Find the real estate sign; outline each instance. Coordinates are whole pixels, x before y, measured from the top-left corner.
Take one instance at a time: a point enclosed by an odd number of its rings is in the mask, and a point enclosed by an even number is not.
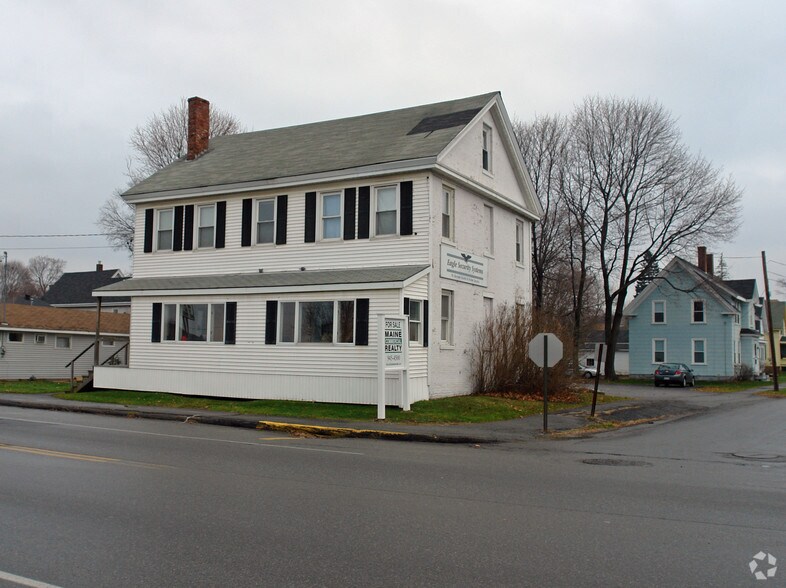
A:
[[[406,366],[406,358],[404,349],[406,330],[406,319],[398,318],[385,317],[383,326],[384,350],[384,363],[385,369],[395,368],[400,369]]]
[[[440,277],[476,285],[483,287],[487,287],[488,283],[488,266],[487,259],[482,256],[469,253],[448,245],[442,244],[441,249]]]

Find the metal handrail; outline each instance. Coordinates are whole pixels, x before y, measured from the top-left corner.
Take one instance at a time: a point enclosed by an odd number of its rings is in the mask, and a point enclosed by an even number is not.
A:
[[[63,367],[70,367],[70,392],[73,393],[74,391],[74,379],[75,381],[74,373],[75,365],[76,361],[84,355],[88,351],[95,346],[96,342],[94,341],[87,347],[77,356],[67,364]],[[125,349],[129,345],[130,340],[102,362],[100,365],[104,365],[105,364],[116,355]]]
[[[113,358],[119,353],[129,346],[129,342],[127,342],[111,355],[104,360],[100,365],[103,366]]]
[[[63,367],[67,367],[71,366],[73,372],[73,364],[83,355],[89,350],[94,347],[95,343],[94,341],[77,356],[70,362]]]

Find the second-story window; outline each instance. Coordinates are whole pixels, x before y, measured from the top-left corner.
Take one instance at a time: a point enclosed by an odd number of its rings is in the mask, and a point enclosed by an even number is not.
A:
[[[652,323],[661,324],[666,322],[666,318],[665,301],[659,300],[661,301],[652,301]]]
[[[395,186],[388,186],[375,188],[375,235],[393,235],[397,234],[398,215],[397,206],[397,190]]]
[[[410,299],[409,304],[409,342],[422,343],[422,301],[418,300]]]
[[[484,253],[488,255],[494,255],[494,208],[488,205],[484,205],[484,209],[483,211],[484,217],[483,219],[485,235],[485,249]]]
[[[454,234],[454,224],[453,220],[454,216],[455,198],[455,194],[453,190],[449,188],[443,188],[442,207],[442,237],[451,241],[455,241]]]
[[[172,250],[173,244],[173,209],[163,209],[158,211],[157,236],[157,250]]]
[[[207,205],[198,207],[198,248],[204,248],[214,247],[215,240],[215,205]]]
[[[341,238],[341,221],[342,217],[341,213],[342,201],[342,197],[339,191],[334,193],[327,193],[322,195],[322,206],[321,210],[322,228],[322,239],[336,239]]]
[[[271,198],[257,201],[257,238],[256,242],[259,244],[274,243],[275,237],[275,212],[276,200]]]

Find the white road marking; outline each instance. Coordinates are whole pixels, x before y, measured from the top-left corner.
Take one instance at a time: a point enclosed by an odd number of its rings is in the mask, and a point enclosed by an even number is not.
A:
[[[0,580],[3,580],[17,584],[22,586],[26,586],[32,588],[60,588],[54,585],[24,577],[0,571]]]
[[[190,440],[208,441],[221,443],[254,446],[269,447],[304,451],[319,452],[353,455],[365,455],[364,453],[347,451],[325,449],[264,443],[246,442],[230,440],[199,437],[186,436],[140,431],[65,423],[28,419],[0,417],[0,420],[18,421],[39,424],[43,424],[67,427],[90,429],[124,433]]]

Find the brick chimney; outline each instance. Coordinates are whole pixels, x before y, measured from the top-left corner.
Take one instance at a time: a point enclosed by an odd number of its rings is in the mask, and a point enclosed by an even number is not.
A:
[[[714,275],[714,255],[712,254],[707,254],[706,257],[706,272],[710,275]]]
[[[96,271],[99,272],[103,271],[103,266],[102,261],[99,260],[97,264],[96,265]]]
[[[698,261],[697,265],[701,270],[706,272],[707,268],[707,250],[705,246],[698,246]]]
[[[188,99],[188,124],[187,147],[187,154],[186,159],[190,161],[195,159],[208,149],[209,131],[209,102],[199,97],[192,97]]]

